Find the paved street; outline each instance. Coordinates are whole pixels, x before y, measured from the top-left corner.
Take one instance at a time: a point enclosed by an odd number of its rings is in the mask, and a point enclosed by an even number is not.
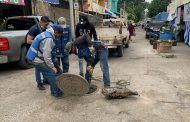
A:
[[[0,122],[76,122],[190,122],[190,68],[190,48],[182,43],[179,43],[178,46],[173,48],[174,58],[164,58],[157,54],[157,52],[152,49],[152,47],[144,37],[144,31],[140,30],[139,29],[133,43],[131,43],[129,48],[124,50],[124,57],[120,58],[112,56],[109,57],[110,74],[112,83],[122,79],[127,80],[131,82],[130,88],[136,90],[141,95],[118,100],[106,100],[101,93],[101,88],[103,88],[103,83],[99,80],[93,81],[93,84],[98,84],[98,90],[94,93],[80,97],[68,97],[61,99],[56,99],[50,95],[49,85],[45,91],[39,91],[36,87],[34,75],[34,69],[24,70],[18,69],[15,65],[11,64],[4,66],[0,64]],[[70,59],[71,63],[70,72],[73,73],[78,74],[78,64],[76,56],[72,55]],[[98,63],[94,76],[102,80],[102,74]]]

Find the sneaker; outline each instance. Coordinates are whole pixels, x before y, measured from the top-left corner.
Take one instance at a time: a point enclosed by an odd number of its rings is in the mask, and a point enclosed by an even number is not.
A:
[[[110,88],[110,85],[104,85],[104,88]]]
[[[82,73],[80,73],[80,76],[84,77],[84,74]]]
[[[44,84],[38,84],[37,86],[39,90],[45,90],[46,88],[42,85]]]
[[[47,79],[43,79],[43,84],[46,85],[44,84],[49,84],[48,80]]]

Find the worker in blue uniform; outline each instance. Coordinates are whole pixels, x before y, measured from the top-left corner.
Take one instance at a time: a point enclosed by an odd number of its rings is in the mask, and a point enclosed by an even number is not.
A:
[[[36,37],[33,41],[27,53],[26,57],[28,60],[28,61],[32,63],[38,71],[40,71],[49,82],[50,85],[51,95],[57,97],[61,97],[63,94],[61,90],[57,87],[56,82],[55,80],[58,75],[58,71],[53,62],[52,55],[52,51],[55,45],[54,40],[55,38],[59,38],[62,34],[63,33],[63,29],[60,25],[56,24],[55,24],[50,28],[48,29],[44,32],[36,36]]]

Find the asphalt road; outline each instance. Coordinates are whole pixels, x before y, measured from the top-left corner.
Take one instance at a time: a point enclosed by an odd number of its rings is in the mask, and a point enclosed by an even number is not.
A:
[[[24,70],[20,70],[15,64],[0,65],[0,122],[190,122],[190,67],[189,69],[190,62],[190,48],[182,43],[179,43],[178,46],[173,48],[174,58],[163,58],[154,50],[152,48],[148,42],[144,37],[144,31],[140,30],[139,29],[133,43],[131,43],[129,48],[124,50],[124,57],[120,58],[114,56],[110,56],[109,59],[110,73],[112,84],[117,81],[122,79],[130,81],[131,85],[128,87],[135,90],[141,95],[118,100],[106,100],[101,93],[101,88],[103,87],[102,78],[102,74],[99,65],[96,66],[94,77],[101,79],[92,82],[98,86],[98,90],[91,94],[80,97],[68,97],[60,99],[56,99],[50,95],[49,85],[45,91],[39,91],[36,87],[34,75],[34,69]],[[70,72],[73,73],[78,74],[78,64],[77,59],[74,55],[70,57]]]

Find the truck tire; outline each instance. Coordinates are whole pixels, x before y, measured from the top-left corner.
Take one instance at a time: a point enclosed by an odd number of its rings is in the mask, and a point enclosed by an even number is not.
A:
[[[26,46],[24,46],[21,48],[21,52],[20,59],[18,63],[19,67],[23,69],[26,69],[33,68],[33,65],[29,64],[26,59],[26,57],[25,57],[27,53],[27,49]]]
[[[129,46],[129,41],[125,44],[125,48],[128,48]]]
[[[119,45],[118,47],[117,45],[118,57],[123,57],[123,45]]]

